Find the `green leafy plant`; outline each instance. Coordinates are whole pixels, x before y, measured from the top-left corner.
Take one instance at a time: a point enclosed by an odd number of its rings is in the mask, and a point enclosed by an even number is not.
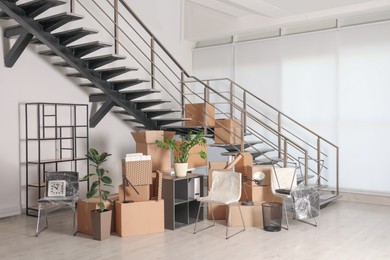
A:
[[[107,196],[111,193],[107,190],[103,189],[104,186],[109,186],[114,187],[110,184],[112,184],[112,179],[108,176],[104,174],[109,172],[100,166],[106,161],[108,156],[112,155],[105,152],[100,154],[96,149],[91,148],[86,156],[93,163],[89,164],[95,168],[95,173],[90,173],[83,178],[83,180],[87,180],[93,176],[95,176],[98,178],[92,184],[90,189],[87,193],[87,198],[98,197],[99,199],[99,209],[102,213],[106,209],[103,201],[107,201],[112,202]]]
[[[199,154],[203,159],[207,158],[207,153],[202,150],[195,153],[190,153],[191,148],[192,148],[196,145],[207,146],[207,141],[204,137],[202,130],[196,134],[189,132],[189,134],[181,137],[181,143],[179,143],[173,139],[169,139],[164,135],[164,141],[156,140],[156,143],[158,147],[173,151],[174,155],[174,163],[187,163],[190,156],[194,154]]]

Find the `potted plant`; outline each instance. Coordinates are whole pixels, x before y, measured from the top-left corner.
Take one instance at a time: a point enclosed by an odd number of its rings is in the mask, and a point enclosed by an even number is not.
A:
[[[185,177],[188,169],[188,160],[190,156],[196,154],[200,155],[203,159],[207,158],[207,153],[202,150],[195,153],[191,153],[191,148],[197,145],[206,146],[207,142],[202,131],[201,131],[196,134],[189,132],[189,134],[181,136],[181,142],[175,141],[177,140],[167,138],[165,135],[163,141],[159,140],[155,140],[158,147],[166,149],[170,149],[174,155],[174,172],[177,177]]]
[[[97,240],[103,240],[109,238],[111,229],[111,224],[112,212],[105,207],[104,201],[113,202],[107,197],[111,192],[103,188],[107,186],[112,186],[112,179],[105,174],[109,172],[100,166],[106,161],[108,156],[112,155],[105,152],[100,153],[95,149],[91,148],[86,156],[86,157],[93,163],[89,164],[95,168],[95,173],[89,173],[82,179],[85,180],[89,179],[95,175],[97,179],[92,183],[90,189],[87,193],[87,198],[96,197],[100,199],[98,203],[99,209],[95,210],[91,212],[92,228],[93,238]]]

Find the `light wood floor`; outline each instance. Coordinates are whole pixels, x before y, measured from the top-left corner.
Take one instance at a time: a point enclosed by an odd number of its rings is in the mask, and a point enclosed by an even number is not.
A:
[[[224,239],[224,226],[220,225],[194,235],[192,225],[172,231],[166,230],[164,233],[126,238],[121,238],[113,234],[110,239],[105,241],[96,241],[85,235],[79,234],[74,238],[71,234],[71,211],[54,213],[49,219],[49,228],[41,233],[37,239],[34,235],[34,231],[36,218],[23,215],[0,219],[0,259],[148,259],[266,259],[390,259],[390,207],[368,204],[341,201],[337,201],[322,210],[319,220],[319,227],[315,227],[290,219],[290,230],[272,233],[256,228],[249,228],[244,232],[228,240]]]

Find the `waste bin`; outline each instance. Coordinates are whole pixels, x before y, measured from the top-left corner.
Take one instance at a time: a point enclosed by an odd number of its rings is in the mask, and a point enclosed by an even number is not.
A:
[[[266,203],[262,203],[263,226],[265,231],[276,232],[281,230],[282,212],[282,205],[281,203],[273,202],[264,202]]]

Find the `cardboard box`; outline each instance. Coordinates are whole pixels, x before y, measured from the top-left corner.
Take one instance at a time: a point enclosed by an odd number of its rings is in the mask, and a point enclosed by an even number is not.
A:
[[[155,172],[153,172],[153,183],[154,184],[150,185],[150,194],[151,200],[161,200],[162,198],[162,185],[163,173],[159,171]]]
[[[191,118],[191,121],[185,121],[185,126],[204,126],[205,123],[208,126],[215,126],[215,106],[211,104],[199,103],[194,103],[192,104],[185,104],[185,117],[187,118]]]
[[[253,206],[242,206],[241,204],[241,211],[244,221],[246,227],[263,227],[262,206],[262,202],[255,202]],[[230,215],[229,220],[227,224],[230,227],[242,227],[242,223],[240,213],[238,207],[238,203],[235,203],[230,206]],[[227,209],[227,213],[225,214],[229,214],[228,207]]]
[[[188,167],[189,169],[198,167],[207,166],[207,158],[204,159],[198,154],[197,153],[202,150],[207,153],[208,152],[208,148],[207,146],[195,145],[190,151],[191,156],[189,156],[188,163]],[[177,142],[180,147],[181,142],[182,141],[177,141]],[[177,152],[175,151],[174,153],[176,157]]]
[[[217,119],[215,123],[215,127],[214,131],[215,137],[215,143],[218,144],[230,143],[231,144],[240,144],[241,142],[241,127],[239,121],[235,119]]]
[[[154,199],[149,201],[129,203],[123,203],[119,202],[115,203],[116,217],[116,231],[120,237],[126,237],[130,236],[141,235],[164,232],[164,200],[155,201]]]
[[[264,186],[270,186],[271,184],[271,176],[273,168],[270,166],[255,165],[253,166],[247,166],[247,182],[249,185],[256,186],[256,184],[253,180],[253,174],[256,172],[263,172],[265,176],[263,180],[261,185]]]
[[[252,167],[253,165],[253,159],[252,155],[248,152],[243,152],[242,155],[241,159],[239,160],[235,166],[235,170],[236,172],[240,172],[242,175],[243,181],[247,179],[248,173],[248,167]]]
[[[139,186],[134,186],[137,190],[139,194],[137,194],[135,190],[130,186],[125,186],[126,195],[125,197],[126,201],[133,200],[131,201],[137,202],[142,201],[146,201],[150,200],[150,185],[137,185]],[[119,202],[123,202],[124,200],[124,195],[123,186],[122,184],[118,186],[119,194]]]
[[[248,199],[254,202],[258,202],[262,201],[269,202],[282,202],[282,198],[273,195],[272,191],[270,186],[256,186],[250,185],[247,183],[243,183],[243,187],[246,191],[248,196]]]
[[[175,136],[175,132],[167,131],[161,131],[155,130],[157,131],[147,131],[133,132],[131,133],[136,143],[136,153],[142,153],[145,155],[151,155],[152,159],[152,171],[162,170],[163,171],[171,171],[171,152],[172,151],[157,147],[156,140],[160,140],[163,141],[164,135],[168,138],[171,139]]]
[[[92,198],[90,199],[82,199],[78,200],[77,205],[77,231],[84,234],[91,235],[92,235],[92,229],[91,216],[90,212],[94,210],[99,208],[98,204],[100,199],[96,198]],[[104,203],[107,208],[111,210],[112,210],[112,215],[111,232],[115,232],[116,229],[115,224],[115,209],[114,205],[110,204],[109,202],[105,201]],[[119,196],[118,194],[112,194],[108,197],[112,200],[118,200]]]
[[[122,173],[132,185],[148,185],[152,184],[152,162],[151,160],[129,161],[122,160]]]

